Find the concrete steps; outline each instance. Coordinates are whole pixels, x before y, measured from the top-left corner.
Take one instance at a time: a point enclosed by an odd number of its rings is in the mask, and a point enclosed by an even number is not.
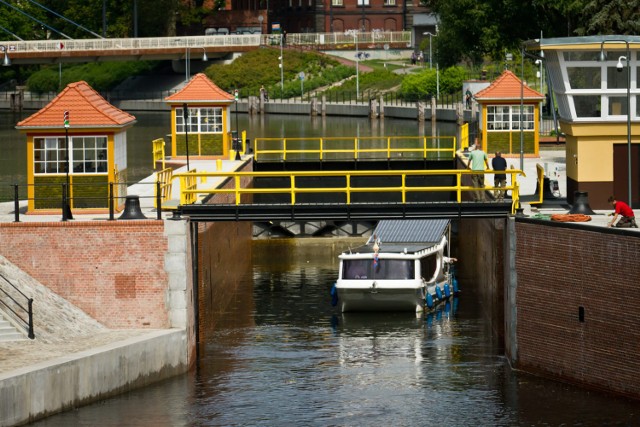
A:
[[[27,340],[26,336],[19,331],[14,327],[12,323],[7,320],[2,312],[0,312],[0,342]]]

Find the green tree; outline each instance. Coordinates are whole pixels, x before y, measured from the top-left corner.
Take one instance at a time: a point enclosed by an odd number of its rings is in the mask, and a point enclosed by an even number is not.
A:
[[[580,27],[576,29],[576,34],[581,35],[599,35],[606,34],[635,35],[640,32],[640,0],[591,0],[586,3],[582,11],[582,18]]]

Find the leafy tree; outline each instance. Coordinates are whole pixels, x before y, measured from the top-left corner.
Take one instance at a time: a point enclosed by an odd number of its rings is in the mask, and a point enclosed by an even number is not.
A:
[[[462,0],[453,1],[445,0],[422,0],[423,4],[429,7],[438,15],[440,22],[440,34],[432,40],[438,45],[435,50],[440,65],[449,66],[468,60],[477,65],[487,57],[502,58],[505,51],[518,51],[523,40],[539,38],[541,31],[545,37],[557,37],[576,35],[573,29],[581,26],[581,20],[586,18],[582,12],[588,0],[539,0],[532,2],[523,2],[519,0],[486,0],[482,1]],[[625,3],[621,0],[615,3]]]
[[[640,31],[640,0],[591,0],[586,3],[582,11],[582,15],[581,26],[575,30],[577,35],[584,35],[618,34],[625,35],[637,35]]]

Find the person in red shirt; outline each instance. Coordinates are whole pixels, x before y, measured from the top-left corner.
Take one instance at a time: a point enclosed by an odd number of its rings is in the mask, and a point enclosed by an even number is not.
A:
[[[635,216],[633,211],[630,206],[625,203],[621,201],[617,201],[613,195],[607,201],[614,207],[615,211],[614,213],[609,215],[614,215],[612,220],[608,223],[608,227],[629,227],[638,228],[635,220]],[[616,223],[618,216],[620,216],[620,220]]]

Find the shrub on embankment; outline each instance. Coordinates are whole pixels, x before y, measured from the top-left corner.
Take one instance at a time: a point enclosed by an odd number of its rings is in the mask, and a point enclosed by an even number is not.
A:
[[[63,67],[61,73],[58,66],[43,66],[40,70],[33,73],[27,80],[27,86],[29,91],[38,93],[53,92],[60,90],[70,83],[80,81],[85,81],[93,88],[98,91],[106,91],[113,88],[126,79],[131,76],[145,73],[154,69],[160,63],[156,61],[138,61],[132,62],[129,61],[125,62],[105,62],[89,63],[78,65],[67,66]]]
[[[235,89],[239,90],[240,97],[259,94],[260,86],[264,85],[270,96],[286,98],[300,96],[303,90],[307,92],[315,89],[349,77],[355,74],[355,67],[342,65],[332,57],[314,52],[300,52],[288,49],[283,52],[283,61],[284,69],[282,77],[280,71],[280,49],[264,48],[245,53],[229,64],[215,64],[210,66],[205,70],[205,74],[222,89],[231,92]],[[301,84],[300,72],[304,72],[304,79]],[[281,89],[281,76],[283,84]]]

